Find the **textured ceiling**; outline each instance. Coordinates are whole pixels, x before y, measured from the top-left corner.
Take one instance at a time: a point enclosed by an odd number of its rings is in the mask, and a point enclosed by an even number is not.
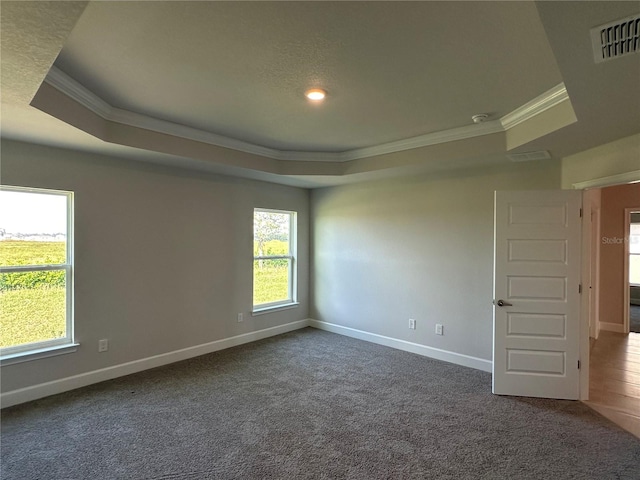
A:
[[[307,187],[506,162],[506,153],[548,149],[554,159],[640,132],[640,54],[595,65],[588,32],[592,27],[640,12],[640,1],[401,2],[210,2],[204,1],[54,2],[0,1],[2,77],[2,137]],[[330,92],[324,104],[310,104],[302,94],[314,85]],[[485,124],[472,126],[470,117],[478,112],[491,115]]]
[[[66,38],[86,6],[88,2],[62,2],[58,5],[47,2],[1,2],[0,7],[0,44],[2,48],[0,59],[0,82],[3,87],[11,86],[2,90],[2,103],[29,103],[33,97],[63,45]],[[63,3],[65,8],[59,8]]]
[[[56,66],[113,106],[271,148],[310,151],[347,151],[471,124],[472,114],[487,113],[499,118],[563,81],[560,75],[533,3],[437,2],[156,2],[100,2],[90,4],[74,29],[56,61]],[[325,88],[330,94],[322,105],[311,105],[302,94],[311,86]]]

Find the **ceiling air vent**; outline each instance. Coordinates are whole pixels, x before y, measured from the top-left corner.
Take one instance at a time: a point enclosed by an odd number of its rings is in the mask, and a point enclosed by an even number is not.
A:
[[[523,162],[545,160],[550,159],[551,157],[548,151],[537,151],[533,152],[520,153],[512,154],[508,154],[507,157],[510,161],[515,162]]]
[[[633,16],[597,27],[591,28],[591,38],[593,47],[595,63],[598,63],[630,54],[640,52],[640,13]]]

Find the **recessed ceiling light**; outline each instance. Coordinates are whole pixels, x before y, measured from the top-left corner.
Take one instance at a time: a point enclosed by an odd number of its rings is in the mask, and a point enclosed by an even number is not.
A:
[[[324,99],[326,95],[326,91],[322,89],[314,88],[315,89],[306,90],[305,95],[309,100],[318,101],[322,100]]]

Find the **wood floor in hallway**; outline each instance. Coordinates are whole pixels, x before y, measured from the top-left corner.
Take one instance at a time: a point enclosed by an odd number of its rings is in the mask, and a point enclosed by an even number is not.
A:
[[[597,341],[592,345],[590,355],[590,388],[588,405],[603,415],[640,438],[640,334],[634,333],[624,334],[602,331]]]

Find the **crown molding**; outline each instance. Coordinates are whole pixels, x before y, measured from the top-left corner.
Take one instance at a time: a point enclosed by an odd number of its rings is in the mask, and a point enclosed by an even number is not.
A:
[[[640,170],[637,170],[611,176],[598,178],[586,181],[571,184],[574,189],[581,189],[598,188],[616,185],[635,183],[640,183]]]
[[[172,122],[117,108],[113,108],[109,116],[106,120],[138,128],[152,131],[172,136],[196,141],[257,155],[265,157],[277,159],[280,152],[276,150],[199,129]]]
[[[348,160],[352,160],[393,153],[401,151],[457,141],[505,131],[499,121],[488,122],[460,127],[438,132],[430,133],[397,141],[381,144],[374,146],[351,150],[347,152]]]
[[[45,82],[57,89],[106,121],[127,125],[134,127],[223,147],[271,158],[278,158],[279,151],[191,127],[126,110],[113,107],[75,80],[57,68],[53,66],[45,78]]]
[[[302,151],[279,150],[224,136],[203,130],[114,107],[100,98],[81,84],[57,68],[53,66],[44,81],[106,121],[117,123],[182,138],[278,160],[297,161],[344,162],[472,138],[506,131],[561,103],[569,98],[563,83],[551,89],[519,108],[497,120],[480,123],[422,135],[385,143],[369,147],[357,148],[340,152]]]
[[[87,89],[83,85],[76,81],[54,66],[52,66],[44,80],[47,83],[66,95],[105,120],[109,120],[113,108],[109,104]]]
[[[505,131],[498,120],[480,124],[476,124],[418,136],[368,147],[358,148],[342,152],[313,152],[291,151],[281,151],[278,160],[335,161],[342,162],[382,155],[423,147],[456,141]]]
[[[518,108],[499,119],[505,131],[518,125],[569,99],[569,97],[564,83],[559,84]]]

